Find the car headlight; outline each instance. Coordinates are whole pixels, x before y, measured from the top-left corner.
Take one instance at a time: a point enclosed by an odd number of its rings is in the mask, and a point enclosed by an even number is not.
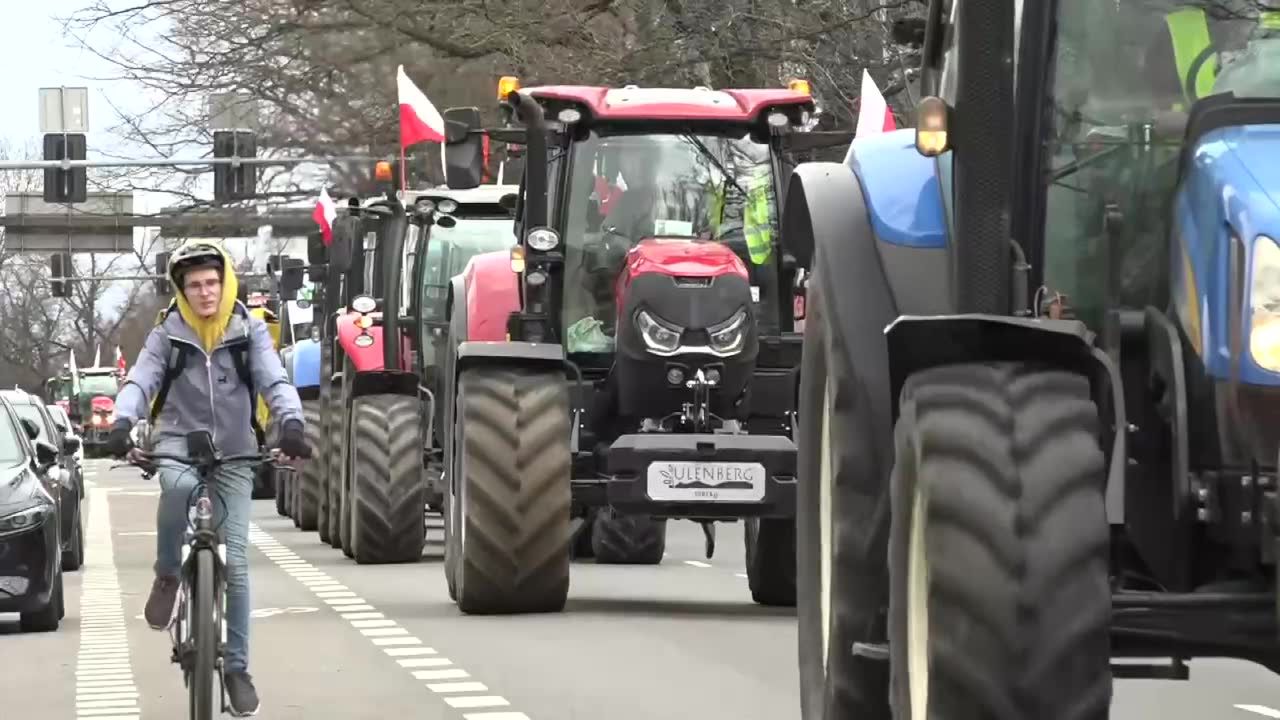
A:
[[[1251,307],[1249,349],[1252,358],[1257,365],[1269,371],[1280,372],[1280,247],[1275,240],[1266,236],[1260,236],[1255,240],[1252,264],[1250,303]]]
[[[635,316],[635,321],[643,339],[649,350],[658,354],[672,354],[678,349],[683,328],[659,321],[644,310],[639,310]]]
[[[708,330],[710,347],[713,352],[720,355],[727,355],[739,352],[745,343],[748,316],[745,309],[739,309],[729,320]]]
[[[29,530],[38,527],[44,523],[52,509],[44,504],[31,507],[0,517],[0,536]]]

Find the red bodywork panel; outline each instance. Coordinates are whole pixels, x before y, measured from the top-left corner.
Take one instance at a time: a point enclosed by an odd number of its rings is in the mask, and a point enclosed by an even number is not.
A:
[[[91,399],[91,410],[95,413],[104,413],[111,414],[114,410],[115,404],[113,399],[107,396],[96,396]]]
[[[707,278],[736,274],[745,280],[749,279],[748,271],[741,258],[725,245],[713,242],[695,242],[684,238],[674,239],[651,238],[643,240],[628,251],[624,268],[616,282],[615,291],[616,307],[622,308],[627,289],[634,278],[647,273],[656,273],[676,277],[690,277]]]
[[[350,359],[357,372],[380,371],[385,369],[383,353],[383,327],[377,326],[368,328],[366,333],[374,339],[373,344],[363,347],[357,346],[354,340],[364,332],[354,324],[357,318],[361,317],[361,313],[351,311],[337,317],[337,331],[338,341],[345,355]],[[402,335],[402,369],[408,371],[411,367],[411,344],[408,337]],[[370,315],[376,319],[381,317],[381,313],[374,313]]]
[[[463,272],[464,284],[466,290],[467,336],[461,340],[488,342],[503,342],[507,340],[507,325],[510,314],[520,310],[520,299],[518,287],[518,275],[511,270],[511,257],[509,251],[496,251],[472,256]]]
[[[762,110],[772,106],[812,106],[814,100],[808,95],[782,88],[712,90],[679,88],[634,88],[626,89],[591,86],[558,85],[527,88],[527,92],[536,99],[556,100],[582,104],[590,112],[594,120],[720,120],[728,122],[754,122]]]

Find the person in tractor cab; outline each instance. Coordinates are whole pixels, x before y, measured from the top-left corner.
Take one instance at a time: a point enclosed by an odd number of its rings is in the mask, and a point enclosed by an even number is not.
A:
[[[115,421],[106,446],[116,457],[127,456],[134,464],[149,465],[146,454],[133,447],[129,432],[138,420],[149,415],[153,418],[156,453],[186,455],[186,434],[200,430],[210,430],[218,452],[224,455],[254,454],[259,448],[251,422],[255,392],[265,398],[280,427],[279,451],[286,461],[310,457],[299,395],[289,382],[265,323],[251,316],[236,299],[238,282],[229,256],[215,244],[192,241],[173,252],[167,271],[177,295],[164,320],[151,331],[117,399]],[[226,549],[227,638],[223,677],[232,714],[239,717],[256,714],[260,702],[248,671],[248,636],[250,616],[247,547],[254,469],[252,463],[231,463],[218,468],[214,522],[222,527]],[[197,475],[185,466],[161,460],[157,465],[161,491],[157,514],[157,554],[154,583],[143,613],[152,629],[167,629],[176,610],[182,544]]]

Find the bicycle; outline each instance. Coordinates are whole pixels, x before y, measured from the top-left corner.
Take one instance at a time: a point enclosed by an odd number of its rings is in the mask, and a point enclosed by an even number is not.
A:
[[[218,678],[219,690],[217,700],[220,715],[228,710],[225,688],[222,678],[222,660],[227,639],[224,619],[226,580],[226,549],[221,533],[221,523],[214,524],[213,502],[209,487],[216,480],[216,471],[225,464],[249,461],[263,462],[272,460],[268,452],[222,457],[215,449],[209,431],[193,431],[187,435],[188,455],[184,456],[141,450],[146,462],[129,462],[143,469],[144,478],[151,478],[159,470],[153,461],[167,460],[194,467],[200,475],[194,493],[194,512],[189,511],[188,541],[183,547],[177,608],[170,625],[173,650],[171,661],[180,665],[189,695],[189,713],[192,720],[211,720],[214,716],[214,677]]]

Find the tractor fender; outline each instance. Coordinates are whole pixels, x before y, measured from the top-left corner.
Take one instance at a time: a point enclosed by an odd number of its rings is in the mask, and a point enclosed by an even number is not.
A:
[[[472,256],[461,275],[465,293],[467,339],[475,341],[506,341],[508,320],[511,314],[520,310],[518,275],[512,271],[509,251],[496,251]]]
[[[509,307],[494,307],[481,302],[479,307],[472,301],[478,297],[484,297],[491,291],[492,285],[478,294],[476,279],[486,277],[488,272],[509,276],[512,290],[509,296],[515,300],[515,274],[510,272],[508,253],[496,252],[474,256],[463,273],[451,279],[446,305],[446,312],[450,321],[449,334],[450,356],[445,362],[444,373],[454,379],[461,368],[478,361],[515,360],[563,366],[566,357],[562,345],[554,343],[533,343],[507,340],[506,326],[508,315],[519,310],[518,302],[512,302]],[[477,270],[479,275],[470,273],[477,260],[483,259],[494,264]],[[500,302],[509,295],[494,293],[492,297]],[[500,322],[501,333],[493,332],[493,326]],[[466,302],[458,304],[457,297],[466,297]],[[483,314],[485,318],[477,319],[477,314]]]
[[[384,359],[382,347],[383,339],[383,328],[377,325],[363,330],[355,325],[355,321],[362,315],[358,312],[352,311],[338,316],[336,323],[338,342],[345,356],[350,359],[357,372],[384,371]],[[411,367],[412,350],[410,339],[403,333],[401,337],[402,351],[402,367]],[[373,342],[364,346],[357,344],[355,339],[364,333],[372,337]],[[373,313],[372,317],[376,320],[380,318],[380,313]]]
[[[1108,354],[1093,345],[1093,333],[1081,321],[1041,319],[979,314],[943,316],[901,316],[885,328],[890,371],[890,395],[894,421],[898,414],[899,396],[908,376],[926,369],[944,365],[983,362],[1020,362],[1041,364],[1081,374],[1089,378],[1094,401],[1098,408],[1104,431],[1100,440],[1109,466],[1106,505],[1110,524],[1122,524],[1124,517],[1124,475],[1127,458],[1126,436],[1127,432],[1122,381],[1118,366]]]

